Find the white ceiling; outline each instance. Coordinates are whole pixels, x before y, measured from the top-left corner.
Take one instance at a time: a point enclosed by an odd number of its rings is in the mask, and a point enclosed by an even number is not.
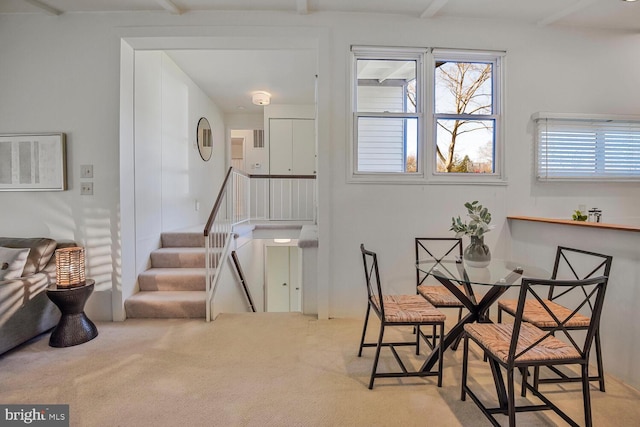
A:
[[[316,52],[311,50],[168,50],[166,52],[187,75],[227,113],[257,113],[262,111],[262,107],[252,105],[251,98],[254,91],[266,91],[272,95],[272,104],[313,104],[315,94]]]
[[[425,19],[467,18],[505,20],[511,22],[544,26],[570,26],[627,31],[640,34],[640,2],[625,2],[621,0],[367,0],[90,0],[1,0],[0,14],[29,13],[55,15],[78,12],[130,12],[149,11],[176,15],[180,15],[203,11],[277,11],[303,15],[330,12],[393,14]],[[279,104],[312,104],[315,92],[314,79],[317,69],[315,52],[310,50],[256,51],[194,50],[166,51],[172,59],[227,113],[258,112],[262,109],[251,104],[251,91],[265,90],[273,94],[272,102]]]

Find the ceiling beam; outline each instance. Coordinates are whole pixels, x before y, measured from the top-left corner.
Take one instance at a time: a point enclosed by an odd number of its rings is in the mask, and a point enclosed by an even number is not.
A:
[[[433,18],[440,10],[443,7],[447,4],[449,0],[433,0],[432,2],[426,10],[424,10],[420,16],[420,18]]]
[[[178,8],[171,0],[156,0],[157,3],[164,9],[172,14],[179,15],[181,15],[183,11]]]
[[[537,24],[539,26],[546,26],[551,24],[565,17],[585,8],[595,2],[597,0],[581,0],[549,16],[538,21]]]
[[[23,1],[36,7],[44,12],[49,15],[56,16],[61,15],[63,12],[44,3],[38,0],[23,0]]]
[[[305,15],[309,13],[308,2],[308,0],[296,0],[297,12],[297,13],[301,15]]]

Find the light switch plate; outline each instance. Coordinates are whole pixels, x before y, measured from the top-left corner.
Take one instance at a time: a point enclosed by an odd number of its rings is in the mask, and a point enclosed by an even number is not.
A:
[[[81,185],[81,195],[93,195],[93,182],[82,182]]]
[[[81,170],[81,178],[93,178],[93,165],[82,165],[80,166]]]

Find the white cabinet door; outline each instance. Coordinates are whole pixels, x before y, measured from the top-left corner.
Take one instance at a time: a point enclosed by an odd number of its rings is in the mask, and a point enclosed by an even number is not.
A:
[[[315,146],[315,127],[314,120],[310,119],[270,119],[269,129],[270,174],[275,175],[313,175],[316,171],[315,165],[316,161]]]
[[[290,119],[270,119],[270,130],[269,147],[270,153],[270,174],[275,175],[288,175],[292,174],[292,147],[293,133],[292,124]]]
[[[316,171],[315,128],[315,120],[292,120],[292,173],[295,175],[314,175]]]

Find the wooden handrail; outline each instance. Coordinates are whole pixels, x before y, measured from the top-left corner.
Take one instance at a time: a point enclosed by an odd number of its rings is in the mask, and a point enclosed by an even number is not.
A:
[[[232,172],[233,168],[234,167],[230,167],[226,174],[226,175],[213,207],[206,224],[204,230],[204,237],[208,236],[216,216],[220,208],[222,201],[227,189],[227,184]]]
[[[250,308],[252,312],[256,312],[256,311],[252,297],[247,285],[243,270],[242,269],[239,260],[237,256],[236,251],[232,251],[231,254],[232,259],[242,286]]]

